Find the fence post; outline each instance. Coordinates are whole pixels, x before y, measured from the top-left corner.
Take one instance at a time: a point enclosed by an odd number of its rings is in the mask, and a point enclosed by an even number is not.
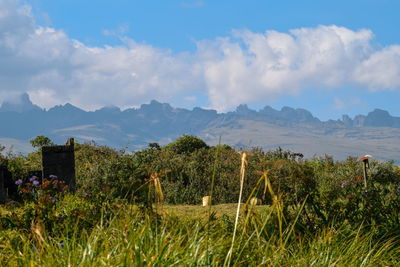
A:
[[[363,169],[364,183],[364,187],[367,188],[367,183],[368,175],[367,170],[369,167],[369,158],[373,157],[369,155],[366,155],[358,159],[358,161],[362,161],[363,165]]]

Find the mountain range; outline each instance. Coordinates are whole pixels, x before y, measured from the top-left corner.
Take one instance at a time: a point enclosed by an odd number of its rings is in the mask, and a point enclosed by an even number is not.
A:
[[[221,136],[222,142],[238,148],[260,147],[266,149],[273,149],[279,147],[302,153],[309,157],[328,154],[342,160],[348,156],[358,156],[368,153],[381,160],[393,160],[400,163],[400,118],[392,116],[385,110],[376,109],[366,115],[358,115],[353,118],[345,115],[338,120],[321,121],[307,110],[284,107],[280,110],[276,110],[269,106],[257,111],[250,109],[245,105],[238,106],[234,112],[218,113],[214,110],[195,108],[191,110],[171,107],[168,103],[161,103],[154,100],[137,108],[121,110],[117,107],[105,107],[95,111],[86,111],[69,104],[61,105],[45,110],[33,104],[27,94],[23,94],[16,102],[3,102],[0,108],[0,144],[13,146],[14,151],[26,153],[32,150],[28,141],[38,135],[49,136],[55,143],[64,143],[68,137],[74,137],[81,142],[88,141],[117,148],[125,147],[129,150],[143,149],[150,141],[165,144],[174,140],[184,134],[196,135],[210,144],[216,144]]]

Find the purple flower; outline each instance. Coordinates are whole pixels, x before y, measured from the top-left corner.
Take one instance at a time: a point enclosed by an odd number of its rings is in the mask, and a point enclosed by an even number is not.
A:
[[[59,178],[55,175],[49,175],[49,178],[52,179],[56,179]]]
[[[37,180],[39,178],[37,176],[33,176],[28,180],[31,182],[33,182]]]
[[[341,189],[342,188],[346,187],[346,183],[342,183],[341,185]]]
[[[21,185],[23,183],[22,179],[17,179],[19,180],[15,181],[16,186],[17,185]]]
[[[64,247],[64,242],[60,242],[59,245],[60,247]]]
[[[41,183],[38,181],[34,180],[33,183],[33,185],[37,186]]]

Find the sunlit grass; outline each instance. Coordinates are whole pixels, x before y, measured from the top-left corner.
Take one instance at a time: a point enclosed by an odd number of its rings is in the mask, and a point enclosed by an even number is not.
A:
[[[208,207],[204,207],[199,205],[164,205],[164,212],[170,215],[175,215],[182,218],[189,218],[193,219],[206,220],[208,215]],[[216,218],[220,218],[225,215],[234,219],[236,213],[237,203],[233,203],[229,204],[218,204],[211,207],[212,212]],[[260,205],[253,208],[258,211],[265,211],[271,208],[269,205]],[[242,207],[240,215],[244,215],[244,211]],[[240,206],[244,207],[244,203]]]
[[[75,229],[76,234],[72,235],[60,234],[56,236],[49,236],[44,228],[38,230],[43,237],[42,241],[38,240],[32,232],[22,232],[14,230],[5,230],[0,232],[1,266],[203,266],[209,264],[213,266],[223,266],[231,245],[236,204],[213,205],[214,215],[207,232],[207,207],[195,206],[164,206],[159,215],[144,213],[129,205],[123,206],[111,221],[100,223],[91,230]],[[376,241],[372,233],[365,233],[362,228],[349,230],[348,228],[339,229],[331,228],[322,229],[312,236],[304,235],[294,235],[283,248],[278,234],[272,230],[264,227],[263,223],[268,223],[271,210],[269,206],[260,206],[255,208],[249,223],[245,225],[243,212],[240,217],[230,265],[271,266],[394,266],[399,263],[400,251],[398,244],[399,237],[392,237],[382,241]],[[207,237],[211,241],[207,245]]]

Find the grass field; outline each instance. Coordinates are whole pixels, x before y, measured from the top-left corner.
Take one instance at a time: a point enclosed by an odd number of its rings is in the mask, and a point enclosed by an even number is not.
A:
[[[169,215],[174,215],[183,218],[187,218],[203,220],[207,220],[208,218],[209,207],[205,207],[198,205],[166,205],[160,208],[164,212]],[[237,204],[218,204],[220,205],[215,205],[211,207],[211,211],[215,214],[216,218],[220,218],[224,216],[224,215],[234,219],[237,207]],[[265,211],[271,208],[269,205],[258,206],[254,207],[255,210],[260,211]],[[240,213],[243,215],[243,208]],[[242,209],[245,204],[242,204]]]
[[[92,226],[85,225],[85,220],[90,220],[82,215],[70,216],[62,226],[54,224],[51,231],[38,220],[27,229],[4,229],[0,233],[1,266],[8,266],[395,266],[399,263],[400,251],[398,244],[398,236],[389,237],[384,240],[376,240],[372,232],[363,231],[362,227],[355,229],[344,227],[332,227],[318,230],[312,235],[296,233],[290,225],[285,226],[280,236],[273,207],[267,206],[259,206],[247,213],[242,212],[239,221],[236,241],[232,242],[236,204],[225,204],[213,206],[210,218],[208,207],[182,205],[176,206],[168,205],[158,206],[151,212],[144,211],[135,206],[117,203],[110,208],[114,211],[112,217],[106,214],[111,211],[103,207],[99,210],[100,214],[99,220]],[[75,197],[68,197],[58,203],[57,210],[68,210],[73,205],[77,206],[86,204]],[[2,211],[3,216],[8,213],[23,213],[24,206]],[[231,258],[227,257],[232,248]]]

